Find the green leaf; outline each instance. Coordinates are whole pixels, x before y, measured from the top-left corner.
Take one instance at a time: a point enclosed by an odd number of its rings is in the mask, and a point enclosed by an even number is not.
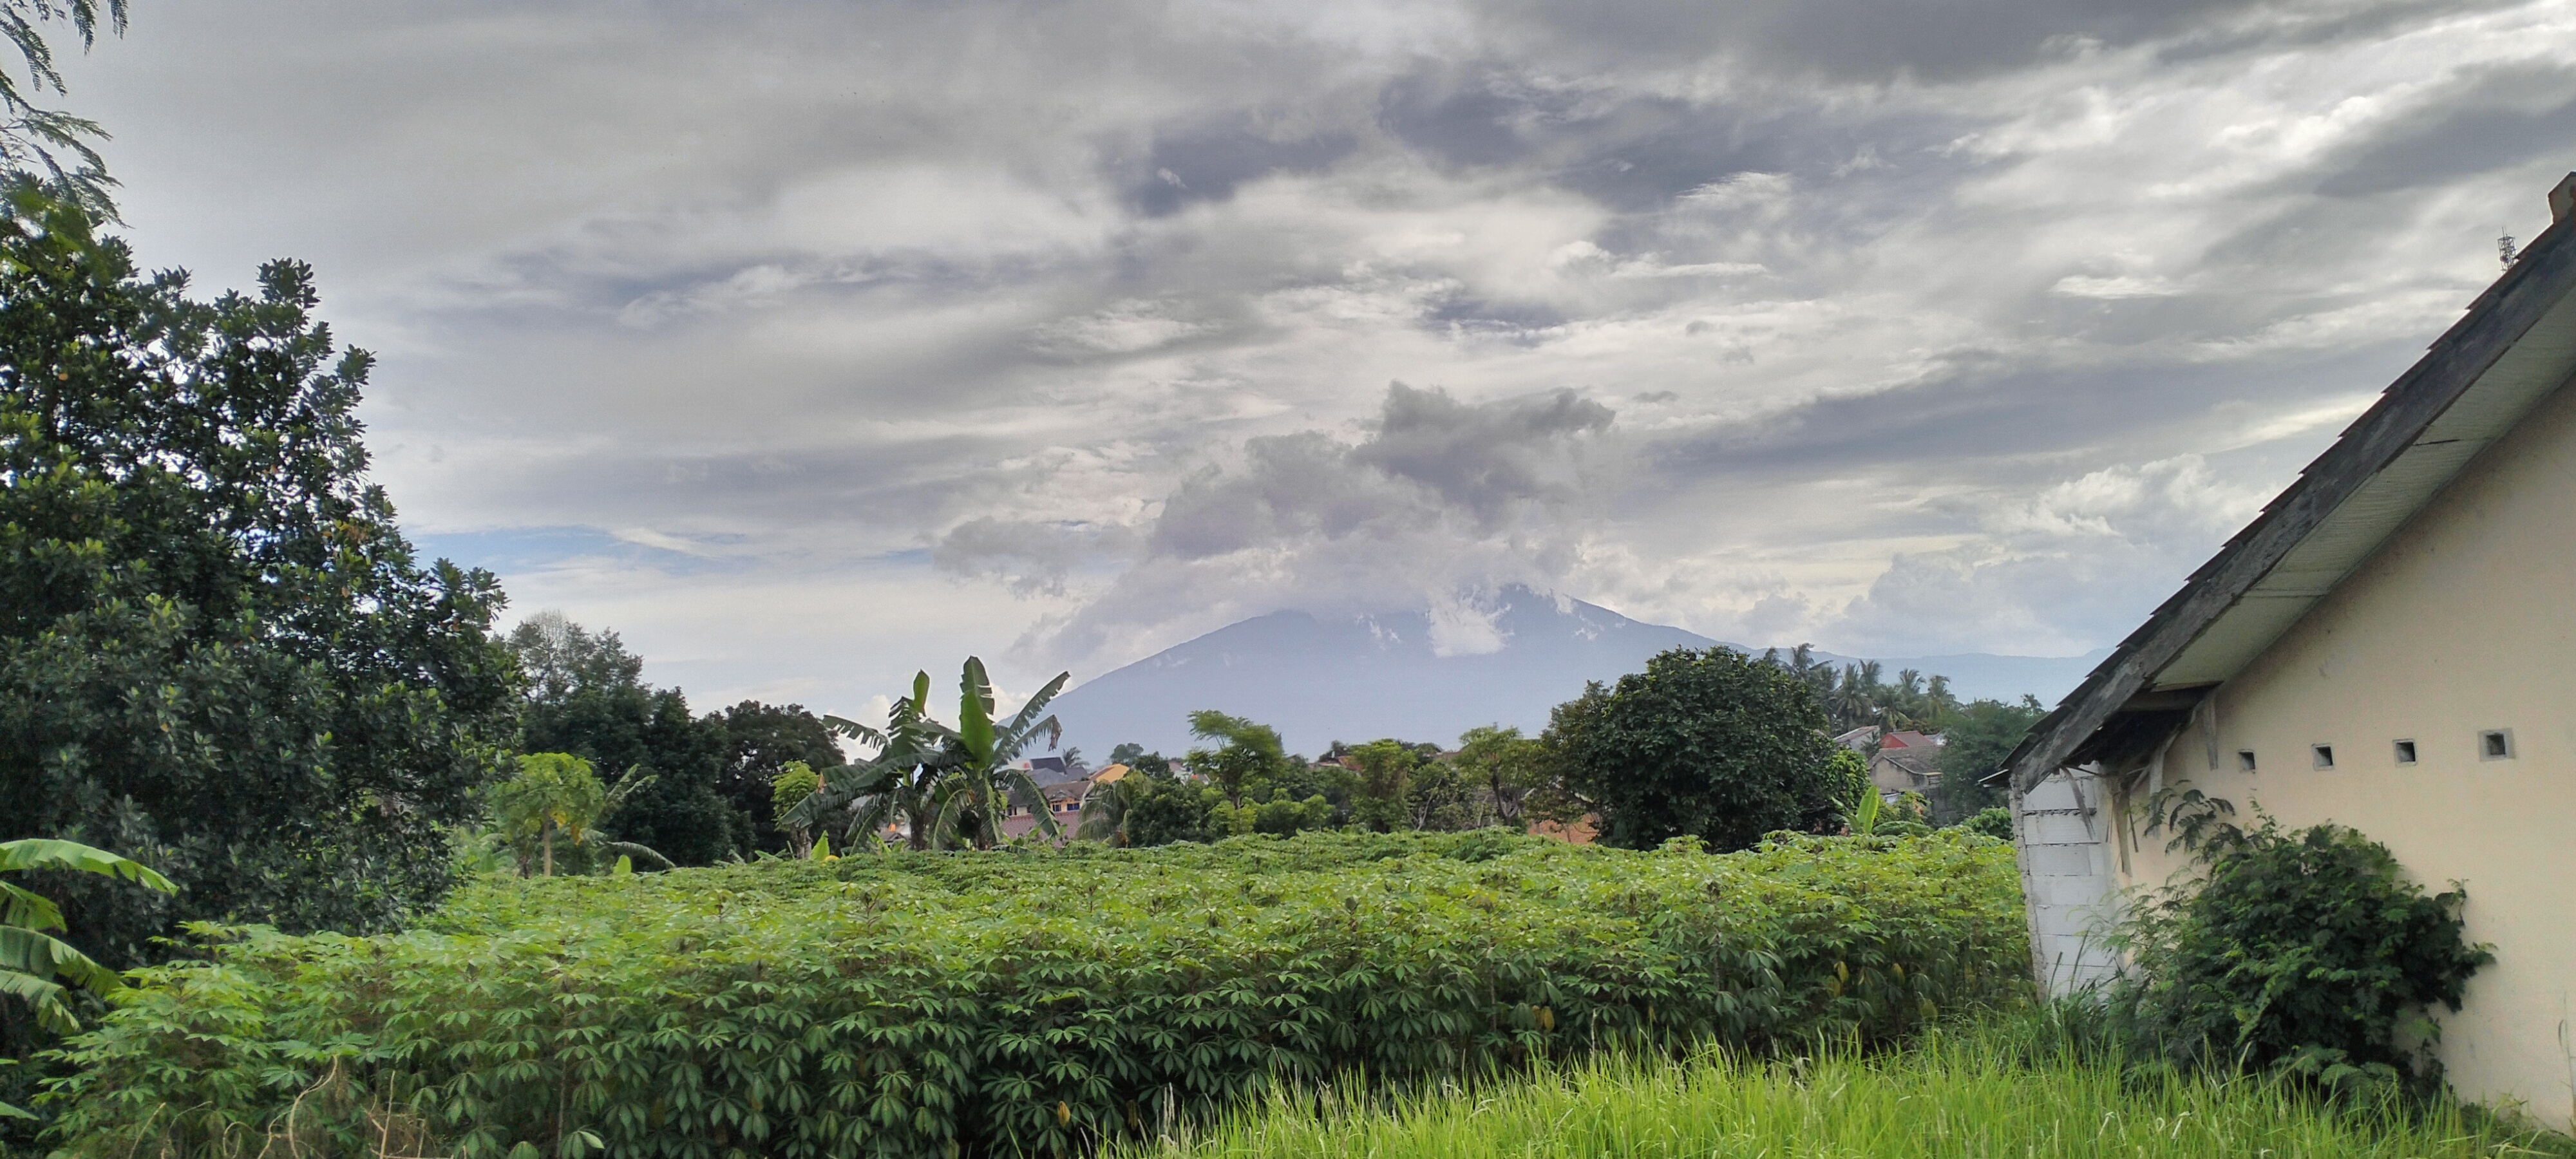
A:
[[[177,893],[179,887],[163,875],[140,863],[116,854],[80,843],[57,839],[31,838],[0,843],[0,872],[47,869],[89,872],[125,879],[165,893]]]

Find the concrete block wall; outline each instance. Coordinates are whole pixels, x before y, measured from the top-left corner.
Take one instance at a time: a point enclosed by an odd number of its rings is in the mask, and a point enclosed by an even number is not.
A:
[[[2035,975],[2050,994],[2066,994],[2104,983],[2116,973],[2117,963],[2102,934],[2118,918],[2119,893],[2108,829],[2107,791],[2091,770],[2072,770],[2051,776],[2015,800],[2016,843],[2028,912]]]

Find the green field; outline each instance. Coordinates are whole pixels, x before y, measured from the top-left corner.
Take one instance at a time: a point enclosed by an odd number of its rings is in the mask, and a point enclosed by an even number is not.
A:
[[[2576,1155],[2565,1138],[2519,1133],[2483,1114],[2448,1105],[2337,1108],[2275,1078],[2190,1076],[2167,1069],[2137,1069],[2111,1053],[2068,1045],[2042,1015],[2028,1011],[1930,1032],[1908,1048],[1871,1055],[1836,1049],[1765,1058],[1739,1051],[1705,1050],[1681,1062],[1610,1054],[1528,1075],[1386,1097],[1339,1087],[1276,1092],[1218,1124],[1123,1148],[1116,1159],[1518,1159],[1738,1157],[1772,1159],[2096,1159],[2212,1159],[2266,1156],[2276,1159],[2443,1159],[2520,1154]]]
[[[1313,835],[1134,851],[948,853],[780,862],[653,875],[496,881],[466,889],[419,930],[370,938],[223,933],[207,961],[149,970],[107,1023],[74,1044],[80,1071],[56,1092],[60,1141],[80,1155],[252,1154],[279,1138],[322,1154],[408,1148],[469,1156],[537,1155],[808,1156],[1057,1153],[1214,1117],[1277,1083],[1404,1082],[1517,1068],[1619,1046],[1679,1051],[1709,1041],[1761,1048],[1824,1037],[1892,1041],[1944,1016],[2020,993],[2026,965],[2017,877],[2009,847],[1982,837],[1804,839],[1740,854],[1603,849],[1494,834]]]

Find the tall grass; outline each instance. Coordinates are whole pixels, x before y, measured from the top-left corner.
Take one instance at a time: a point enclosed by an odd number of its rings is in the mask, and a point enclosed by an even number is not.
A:
[[[2277,1077],[2220,1077],[2126,1065],[2109,1049],[2084,1045],[2038,1016],[1930,1032],[1910,1048],[1874,1055],[1846,1049],[1767,1059],[1715,1048],[1678,1061],[1636,1056],[1601,1057],[1476,1084],[1374,1096],[1355,1085],[1279,1093],[1209,1128],[1117,1152],[1118,1159],[1242,1159],[1340,1157],[1379,1159],[1590,1156],[1645,1157],[2017,1157],[2384,1157],[2400,1159],[2567,1153],[2565,1139],[2515,1131],[2493,1117],[2456,1107],[2386,1103],[2371,1107],[2329,1106]]]

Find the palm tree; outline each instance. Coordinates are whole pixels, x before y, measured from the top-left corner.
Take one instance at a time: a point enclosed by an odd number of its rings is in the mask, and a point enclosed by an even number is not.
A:
[[[1039,787],[1025,770],[1011,767],[1025,747],[1043,732],[1051,749],[1061,734],[1061,725],[1053,715],[1038,716],[1069,680],[1070,672],[1060,673],[1032,696],[1008,722],[994,721],[995,697],[981,659],[969,656],[961,674],[959,726],[950,734],[950,743],[959,758],[939,788],[939,835],[951,841],[964,833],[978,849],[990,849],[998,840],[1002,816],[1008,801],[1016,800],[1033,811],[1039,833],[1052,840],[1061,833]]]
[[[80,1026],[67,1001],[67,983],[101,993],[122,988],[122,977],[47,932],[67,929],[60,908],[47,897],[6,881],[0,881],[0,994],[12,995],[31,1004],[38,1024],[63,1035],[77,1032]],[[0,843],[0,872],[51,870],[91,872],[126,879],[163,893],[177,893],[178,885],[152,869],[124,857],[69,840],[25,839]],[[32,1118],[26,1111],[0,1101],[0,1117]]]
[[[1860,727],[1877,716],[1875,676],[1877,665],[1872,662],[1866,665],[1847,665],[1843,668],[1839,685],[1831,689],[1827,706],[1838,731]]]
[[[1085,799],[1074,837],[1078,840],[1101,841],[1116,847],[1123,847],[1128,844],[1125,822],[1131,800],[1128,788],[1130,781],[1124,779],[1095,787]]]

